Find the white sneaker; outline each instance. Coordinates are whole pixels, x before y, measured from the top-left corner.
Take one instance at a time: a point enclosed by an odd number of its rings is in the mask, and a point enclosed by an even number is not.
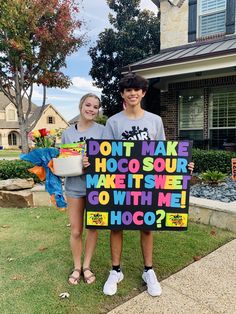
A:
[[[117,284],[123,280],[124,276],[122,272],[118,272],[114,270],[111,270],[108,278],[103,288],[103,293],[106,295],[110,295],[110,296],[114,295],[117,291]]]
[[[155,296],[160,296],[162,292],[162,289],[160,284],[157,279],[156,275],[153,269],[149,269],[147,272],[143,272],[142,277],[142,278],[147,285],[147,291],[150,295],[154,297]]]

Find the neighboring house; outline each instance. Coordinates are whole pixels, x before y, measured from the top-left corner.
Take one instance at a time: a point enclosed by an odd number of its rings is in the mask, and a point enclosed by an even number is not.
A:
[[[79,120],[80,116],[80,114],[77,115],[73,118],[71,120],[70,119],[68,123],[71,125],[72,125],[76,124]],[[103,115],[103,111],[102,106],[99,110],[99,117],[102,117]]]
[[[11,103],[9,99],[2,93],[0,93],[0,146],[6,149],[18,149],[21,145],[20,133],[17,115],[17,111],[15,105]],[[34,130],[45,128],[49,130],[62,128],[63,129],[67,128],[69,125],[68,123],[58,112],[51,104],[46,105],[44,110],[34,128]],[[38,116],[38,114],[41,108],[32,103],[32,111],[29,118],[30,126]],[[23,101],[23,109],[25,113],[28,106],[26,98]]]
[[[152,0],[160,9],[160,18],[161,48],[160,53],[130,65],[133,71],[149,79],[150,85],[150,91],[147,95],[147,109],[161,115],[164,122],[166,133],[168,139],[193,139],[195,146],[209,148],[222,148],[225,141],[236,143],[236,33],[235,29],[236,15],[236,0]],[[123,72],[129,71],[127,66]]]
[[[79,119],[80,115],[79,113],[78,115],[71,119],[71,121],[70,119],[68,123],[71,125],[73,125],[77,123]]]

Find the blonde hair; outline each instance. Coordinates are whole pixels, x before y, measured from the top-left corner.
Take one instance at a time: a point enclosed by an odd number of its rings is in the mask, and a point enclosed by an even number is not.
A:
[[[82,97],[80,100],[79,105],[79,110],[83,109],[82,108],[82,106],[86,99],[90,97],[97,99],[99,103],[99,109],[101,106],[101,102],[100,98],[96,95],[92,93],[88,93],[83,96]]]

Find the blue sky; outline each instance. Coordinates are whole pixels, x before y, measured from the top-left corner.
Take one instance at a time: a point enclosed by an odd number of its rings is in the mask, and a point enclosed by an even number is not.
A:
[[[68,121],[78,114],[78,104],[80,99],[85,93],[92,92],[100,96],[101,93],[99,89],[92,85],[92,78],[88,75],[91,67],[91,60],[87,52],[88,48],[95,45],[99,33],[103,31],[107,27],[109,27],[108,14],[111,12],[105,0],[83,0],[83,8],[80,9],[80,15],[82,19],[86,21],[86,26],[81,29],[81,33],[86,32],[88,40],[88,45],[81,48],[74,54],[67,58],[67,68],[62,71],[71,78],[73,85],[68,89],[47,89],[47,102],[53,105],[64,118]],[[42,99],[42,95],[41,88],[36,86],[33,96],[33,102],[38,105],[41,105]],[[141,0],[141,9],[148,9],[157,12],[156,7],[151,0]]]

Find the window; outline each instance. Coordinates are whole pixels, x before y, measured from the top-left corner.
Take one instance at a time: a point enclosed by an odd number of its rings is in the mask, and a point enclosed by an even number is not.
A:
[[[55,117],[52,116],[48,116],[47,119],[47,123],[50,124],[55,124]]]
[[[200,0],[199,11],[199,37],[217,34],[220,33],[225,33],[226,29],[226,0]]]
[[[14,109],[8,109],[7,112],[7,120],[10,121],[16,121],[16,114]]]
[[[192,42],[196,41],[197,37],[208,37],[209,35],[226,34],[235,34],[235,13],[236,9],[235,5],[236,1],[234,0],[188,0],[189,9],[188,12],[188,41]]]
[[[8,145],[11,146],[16,146],[17,144],[17,137],[16,133],[12,132],[8,135]]]
[[[202,142],[203,138],[204,113],[204,109],[203,90],[187,90],[185,91],[181,91],[179,97],[179,135],[181,139],[189,139],[197,141]]]
[[[222,148],[224,141],[231,142],[236,142],[236,93],[235,89],[216,89],[212,91],[210,96],[209,117],[209,128],[211,141],[213,147],[217,147]]]

